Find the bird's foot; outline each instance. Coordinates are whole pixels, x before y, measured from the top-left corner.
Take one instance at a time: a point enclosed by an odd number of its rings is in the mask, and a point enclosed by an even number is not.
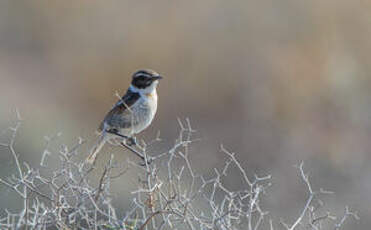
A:
[[[147,154],[147,161],[145,161],[144,157],[143,160],[142,158],[143,162],[139,163],[139,165],[145,167],[143,166],[149,165],[153,162],[153,158],[148,156]]]
[[[134,146],[132,145],[136,146],[137,144],[137,142],[136,137],[128,137],[126,140],[126,144],[130,146]]]

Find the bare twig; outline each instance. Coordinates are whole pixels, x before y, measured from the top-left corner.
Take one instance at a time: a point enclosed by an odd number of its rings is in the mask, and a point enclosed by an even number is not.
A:
[[[194,138],[195,131],[191,126],[189,119],[178,119],[180,130],[174,144],[167,150],[157,154],[148,151],[150,145],[155,145],[160,139],[158,134],[153,141],[143,142],[135,148],[124,142],[120,144],[140,157],[144,162],[141,166],[128,160],[128,165],[135,165],[131,169],[138,173],[138,188],[124,195],[132,200],[131,205],[126,208],[126,213],[123,217],[117,216],[112,198],[116,195],[110,190],[114,179],[124,183],[122,176],[130,169],[123,164],[117,164],[112,156],[98,175],[98,182],[94,185],[89,179],[96,170],[96,165],[89,166],[79,160],[79,151],[85,142],[80,138],[76,144],[71,146],[63,146],[57,151],[51,147],[60,135],[48,137],[41,159],[42,170],[33,168],[19,159],[14,147],[16,133],[20,126],[20,119],[9,130],[11,135],[9,143],[0,142],[2,148],[8,149],[15,162],[17,173],[5,179],[0,179],[0,183],[10,189],[23,200],[23,208],[18,214],[6,211],[6,215],[0,218],[0,228],[44,229],[54,227],[66,229],[124,229],[129,230],[169,229],[236,230],[240,229],[259,230],[266,226],[270,226],[270,230],[274,230],[274,222],[266,219],[267,213],[262,205],[262,201],[270,186],[271,175],[259,176],[245,169],[235,153],[230,152],[222,145],[221,150],[225,155],[225,162],[222,167],[213,169],[207,177],[199,174],[192,164],[191,144],[199,139]],[[318,212],[322,205],[313,206],[315,200],[319,202],[318,196],[332,193],[321,189],[314,191],[302,163],[298,167],[300,176],[309,193],[303,209],[291,225],[281,222],[285,229],[290,230],[297,229],[308,221],[307,226],[313,230],[322,230],[321,223],[325,220],[334,218],[328,213]],[[344,215],[334,226],[335,230],[341,229],[348,217],[359,218],[347,208]],[[48,169],[47,159],[58,156],[59,166]],[[240,189],[232,189],[225,180],[240,180]],[[231,169],[239,171],[240,175],[231,177]],[[119,136],[122,140],[127,137]]]

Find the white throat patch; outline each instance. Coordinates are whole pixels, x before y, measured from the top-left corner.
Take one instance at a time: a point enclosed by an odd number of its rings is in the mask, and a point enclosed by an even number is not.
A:
[[[129,90],[136,93],[140,93],[142,95],[151,94],[156,92],[156,88],[158,84],[158,80],[155,81],[149,86],[145,88],[141,89],[138,88],[132,85],[131,84]]]

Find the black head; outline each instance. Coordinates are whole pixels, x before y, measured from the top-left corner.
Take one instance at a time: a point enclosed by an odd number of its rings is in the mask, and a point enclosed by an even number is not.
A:
[[[159,74],[152,70],[139,70],[133,74],[132,81],[131,85],[132,84],[135,87],[139,89],[143,89],[148,87],[152,85],[152,83],[162,78]]]

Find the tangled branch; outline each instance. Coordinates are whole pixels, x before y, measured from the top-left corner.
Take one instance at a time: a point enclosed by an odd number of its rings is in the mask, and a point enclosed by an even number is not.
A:
[[[1,136],[8,136],[9,142],[0,142],[0,147],[7,149],[16,163],[17,172],[4,179],[0,179],[2,185],[13,190],[23,201],[23,207],[20,212],[12,213],[8,211],[0,219],[0,229],[43,229],[51,227],[75,229],[120,229],[135,230],[162,229],[186,229],[219,230],[242,229],[255,230],[267,228],[274,230],[274,222],[266,217],[270,215],[262,206],[262,201],[271,184],[271,175],[250,175],[243,167],[234,153],[221,146],[221,150],[225,157],[224,165],[220,168],[213,168],[213,175],[208,177],[198,174],[191,161],[191,144],[198,140],[193,137],[196,131],[192,128],[188,119],[178,122],[180,129],[179,134],[171,148],[161,153],[151,153],[148,148],[161,140],[159,136],[149,143],[141,142],[140,149],[145,160],[144,166],[128,160],[126,164],[118,164],[112,155],[105,165],[96,185],[89,180],[89,175],[96,170],[95,165],[86,165],[79,155],[84,154],[80,151],[85,142],[80,137],[72,147],[63,146],[56,150],[51,150],[52,142],[56,141],[60,135],[46,138],[46,145],[40,161],[40,168],[32,168],[26,162],[22,162],[15,150],[16,136],[22,121],[19,115],[14,125],[3,132]],[[329,213],[323,214],[319,211],[323,206],[318,197],[332,193],[322,189],[314,191],[302,163],[298,167],[299,174],[308,191],[308,197],[303,209],[291,225],[282,221],[280,226],[287,230],[304,229],[323,229],[325,221],[332,221],[332,229],[339,230],[350,216],[358,219],[357,214],[346,208],[344,216],[336,222],[336,218]],[[113,181],[120,179],[123,174],[132,169],[139,171],[138,188],[125,196],[131,197],[131,206],[125,207],[126,213],[119,217],[116,213],[117,207],[112,202],[111,185]],[[236,190],[230,189],[224,182],[229,179],[240,180],[242,185]],[[53,156],[58,156],[58,167],[48,167],[49,159]],[[229,178],[231,169],[237,169],[240,174],[240,178]],[[151,159],[151,163],[146,159]]]

